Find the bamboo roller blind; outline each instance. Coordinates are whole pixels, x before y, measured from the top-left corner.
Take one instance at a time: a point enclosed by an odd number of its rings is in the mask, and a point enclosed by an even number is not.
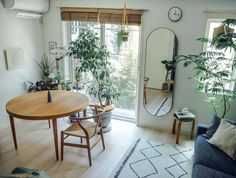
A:
[[[92,22],[96,22],[114,24],[122,24],[123,16],[124,9],[120,9],[102,8],[74,8],[66,7],[62,7],[60,8],[61,12],[61,20],[64,21],[75,21]],[[139,10],[127,9],[128,24],[131,25],[140,25],[141,23],[142,10]]]

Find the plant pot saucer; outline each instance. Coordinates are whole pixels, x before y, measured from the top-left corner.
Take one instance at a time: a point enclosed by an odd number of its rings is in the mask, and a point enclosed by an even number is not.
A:
[[[107,127],[103,127],[102,129],[103,133],[109,132],[112,128],[111,124],[110,123]]]

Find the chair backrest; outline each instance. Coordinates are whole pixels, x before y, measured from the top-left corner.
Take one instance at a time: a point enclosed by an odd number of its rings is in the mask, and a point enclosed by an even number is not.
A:
[[[149,79],[150,78],[146,77],[144,79],[144,84],[145,88],[147,84],[149,80]]]
[[[101,125],[101,119],[105,111],[104,107],[103,106],[93,105],[89,105],[89,106],[92,111],[92,115],[91,116],[79,117],[74,119],[76,119],[78,124],[87,136],[88,134],[88,130],[86,130],[86,129],[81,122],[82,121],[86,120],[93,119],[94,123],[95,123],[95,127],[92,128],[94,128],[93,133],[94,135],[99,132]],[[92,131],[90,128],[90,132]]]
[[[99,132],[99,128],[101,127],[101,120],[103,115],[105,111],[105,108],[102,106],[94,105],[90,105],[88,106],[92,109],[90,110],[93,110],[93,118],[96,123],[97,123],[95,129],[95,133]]]

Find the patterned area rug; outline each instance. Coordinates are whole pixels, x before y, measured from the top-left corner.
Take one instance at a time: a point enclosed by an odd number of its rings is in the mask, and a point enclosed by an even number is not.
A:
[[[119,164],[115,169],[112,174],[109,178],[191,178],[192,160],[193,150],[189,148],[184,147],[180,145],[170,145],[146,140],[138,139],[132,147],[128,151]]]

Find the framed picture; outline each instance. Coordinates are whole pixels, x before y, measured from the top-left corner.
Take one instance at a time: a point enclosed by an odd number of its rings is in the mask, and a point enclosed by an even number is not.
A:
[[[49,41],[49,54],[55,54],[56,56],[57,52],[56,50],[57,48],[57,42],[51,41]]]
[[[6,62],[6,66],[7,70],[12,70],[21,69],[25,67],[24,58],[24,53],[23,49],[19,48],[9,48],[5,50],[4,49],[4,53]]]

